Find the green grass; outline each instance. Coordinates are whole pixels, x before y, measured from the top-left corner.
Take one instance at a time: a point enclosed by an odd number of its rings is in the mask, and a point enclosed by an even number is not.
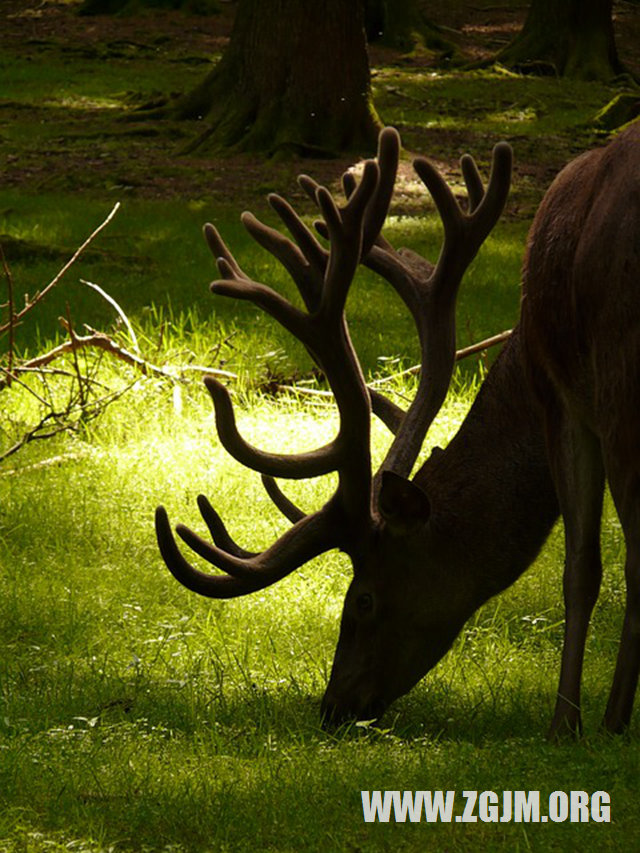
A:
[[[543,738],[554,704],[563,628],[561,596],[562,530],[556,527],[537,562],[515,585],[472,617],[450,653],[423,682],[391,708],[380,730],[361,726],[331,734],[319,728],[318,709],[330,667],[351,565],[336,552],[322,556],[265,592],[230,602],[206,602],[179,586],[161,563],[153,529],[154,507],[164,503],[173,519],[200,528],[195,496],[206,492],[239,542],[249,548],[266,547],[286,526],[253,475],[227,456],[216,438],[211,403],[198,379],[175,385],[102,359],[96,376],[110,388],[133,387],[98,420],[80,424],[76,433],[33,444],[0,466],[0,851],[317,851],[530,851],[633,850],[640,847],[636,797],[639,759],[637,722],[626,738],[612,739],[598,731],[614,667],[624,602],[624,542],[608,498],[602,536],[606,573],[588,641],[584,683],[584,740],[549,746]],[[247,271],[296,300],[293,287],[276,263],[248,240],[237,214],[246,206],[273,224],[262,197],[267,190],[288,191],[295,166],[246,163],[250,178],[240,183],[233,163],[173,158],[177,143],[193,132],[170,123],[147,133],[112,121],[117,108],[199,81],[205,69],[150,33],[146,43],[61,51],[55,40],[3,58],[0,72],[9,94],[0,105],[0,141],[37,175],[31,183],[0,188],[0,232],[13,240],[6,243],[18,301],[45,285],[118,199],[123,208],[37,312],[17,330],[17,350],[34,355],[59,339],[58,317],[69,307],[75,323],[107,329],[129,344],[110,307],[78,279],[93,280],[118,300],[136,328],[144,355],[155,364],[204,364],[234,370],[240,430],[260,447],[301,451],[325,442],[336,432],[336,414],[331,406],[259,392],[265,379],[307,377],[311,366],[303,349],[253,307],[210,296],[207,283],[217,275],[199,230],[205,220],[214,220]],[[551,80],[518,79],[498,71],[437,73],[389,65],[376,70],[376,102],[385,120],[402,128],[407,149],[433,154],[447,165],[470,148],[485,167],[496,138],[506,137],[515,145],[517,169],[508,215],[483,247],[463,282],[458,312],[459,346],[512,326],[517,318],[521,256],[531,213],[553,169],[593,139],[587,120],[609,97],[611,90]],[[364,824],[360,796],[360,790],[467,790],[607,790],[612,798],[612,824]],[[384,377],[418,360],[412,321],[387,285],[364,271],[348,300],[350,327],[367,376]],[[442,230],[421,189],[404,185],[386,232],[393,242],[437,257]],[[464,417],[486,366],[475,359],[462,367],[424,450],[447,443]],[[39,416],[38,402],[16,385],[2,392],[0,452]],[[335,482],[330,478],[287,485],[287,493],[307,510],[323,504]],[[381,427],[374,433],[374,456],[380,459],[389,437]],[[392,391],[402,403],[415,388],[394,380]],[[45,148],[52,158],[45,174],[38,170]],[[34,50],[46,65],[46,76],[28,54]],[[160,174],[168,186],[150,184]]]
[[[156,850],[486,849],[579,849],[591,842],[612,850],[633,844],[639,833],[632,821],[638,753],[635,737],[623,742],[596,734],[613,665],[623,597],[620,536],[608,505],[604,536],[608,569],[587,652],[584,742],[557,747],[545,744],[542,735],[552,707],[562,630],[560,595],[561,537],[557,530],[535,566],[505,594],[482,609],[466,627],[451,653],[421,685],[391,709],[382,731],[359,729],[336,736],[320,731],[317,705],[325,684],[349,570],[347,562],[330,553],[267,591],[232,602],[207,602],[179,587],[160,562],[152,529],[153,507],[165,502],[173,519],[198,526],[195,495],[207,491],[241,543],[263,548],[284,526],[253,475],[228,458],[214,438],[209,405],[195,387],[180,415],[173,410],[169,389],[148,380],[97,422],[89,441],[59,439],[24,451],[18,471],[0,476],[3,524],[0,587],[0,697],[0,829],[8,838],[4,849]],[[359,790],[384,789],[606,790],[612,795],[613,825],[581,825],[364,825]],[[240,413],[240,429],[257,444],[301,449],[327,439],[336,425],[333,410],[254,398],[254,405]],[[445,444],[469,403],[469,393],[453,398],[429,442]],[[288,492],[307,509],[325,500],[329,482],[294,484]],[[55,465],[36,466],[61,451],[76,455]],[[376,453],[381,453],[386,436],[376,432]],[[238,511],[239,493],[252,512]]]
[[[188,86],[202,77],[204,67],[217,59],[216,54],[194,55],[173,44],[168,45],[166,35],[150,33],[146,44],[129,37],[125,26],[121,38],[114,38],[103,43],[69,44],[55,38],[26,38],[22,56],[14,57],[7,53],[0,60],[0,71],[3,81],[3,99],[18,99],[23,108],[43,107],[51,111],[60,110],[60,121],[67,122],[70,117],[63,112],[76,110],[93,119],[102,111],[121,107],[129,102],[133,95],[140,99]],[[12,134],[12,126],[5,126],[2,131]],[[32,61],[35,52],[40,62]],[[87,26],[91,27],[91,20],[86,18]],[[41,73],[44,63],[47,74]]]
[[[99,295],[79,282],[81,278],[97,283],[115,299],[156,348],[160,326],[168,332],[163,347],[174,340],[178,349],[185,343],[202,358],[228,339],[232,345],[222,347],[221,359],[228,368],[254,371],[258,363],[267,371],[286,374],[311,367],[302,349],[288,334],[253,306],[210,295],[208,283],[218,277],[213,259],[200,234],[204,221],[214,222],[246,271],[299,304],[295,287],[278,263],[248,237],[237,211],[208,204],[129,200],[124,201],[115,219],[71,269],[47,299],[46,309],[32,313],[16,331],[17,348],[24,353],[42,348],[59,334],[58,317],[65,315],[68,302],[75,323],[104,328],[114,321],[114,311]],[[109,204],[69,198],[62,203],[57,195],[30,196],[8,191],[0,194],[0,233],[27,245],[7,249],[17,300],[44,287],[110,210]],[[517,320],[521,258],[527,224],[509,222],[500,224],[487,241],[465,277],[458,308],[458,342],[461,347],[509,327]],[[366,373],[384,369],[377,359],[400,359],[414,364],[419,358],[418,342],[408,312],[387,284],[364,269],[358,276],[349,298],[348,312],[353,337]],[[423,212],[391,219],[385,233],[396,246],[408,245],[436,260],[443,232],[432,208]],[[272,213],[264,209],[259,213],[266,222],[277,225]]]
[[[383,111],[388,98],[394,105],[394,112],[399,111],[396,121],[422,127],[428,131],[435,128],[463,131],[477,137],[526,139],[533,137],[534,141],[550,134],[564,133],[573,128],[584,128],[593,118],[597,105],[606,101],[610,88],[605,85],[551,78],[523,77],[500,68],[478,71],[453,71],[446,73],[430,69],[410,73],[408,80],[405,69],[389,67],[377,70],[374,80],[379,102]]]

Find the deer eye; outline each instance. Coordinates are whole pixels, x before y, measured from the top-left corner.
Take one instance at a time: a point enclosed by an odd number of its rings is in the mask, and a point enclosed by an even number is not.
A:
[[[369,593],[361,593],[356,600],[356,608],[359,616],[364,616],[371,612],[373,608],[373,596]]]

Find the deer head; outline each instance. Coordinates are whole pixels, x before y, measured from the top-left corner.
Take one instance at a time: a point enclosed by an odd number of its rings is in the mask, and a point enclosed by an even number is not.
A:
[[[241,220],[253,238],[283,265],[296,284],[307,310],[300,310],[264,284],[255,282],[242,270],[214,227],[205,225],[205,237],[217,261],[221,279],[211,284],[213,294],[249,300],[268,313],[304,344],[330,385],[341,417],[338,433],[330,444],[305,454],[281,455],[263,452],[247,443],[237,431],[230,395],[222,384],[210,376],[204,381],[214,403],[219,440],[238,461],[261,474],[269,496],[293,525],[264,553],[247,552],[236,544],[206,497],[199,496],[198,504],[212,541],[207,541],[182,524],[176,528],[179,537],[204,560],[223,571],[219,575],[194,569],[179,550],[164,508],[156,510],[156,532],[162,557],[175,578],[194,592],[217,599],[246,595],[275,583],[312,558],[335,547],[350,556],[355,575],[347,593],[333,669],[322,707],[326,719],[378,717],[392,700],[409,690],[443,655],[474,608],[472,590],[459,586],[442,557],[428,495],[410,476],[426,434],[446,396],[455,361],[455,302],[462,276],[503,210],[510,182],[511,150],[504,142],[494,148],[491,175],[485,190],[472,157],[462,157],[461,168],[469,195],[465,213],[438,171],[424,157],[414,160],[414,168],[432,196],[444,226],[444,242],[435,265],[408,250],[395,250],[380,232],[386,218],[395,183],[400,145],[398,133],[389,127],[380,134],[377,160],[366,160],[359,183],[350,174],[344,175],[345,203],[339,205],[327,190],[303,175],[299,182],[319,207],[323,219],[318,228],[329,240],[327,250],[282,197],[272,194],[268,200],[294,239],[290,239],[245,212]],[[349,336],[344,310],[349,288],[361,261],[386,278],[413,316],[420,343],[422,368],[416,396],[406,412],[367,385]],[[329,501],[315,513],[304,514],[285,496],[275,481],[319,476],[336,470],[339,484]],[[374,412],[395,435],[381,467],[372,473],[369,426]],[[429,594],[430,586],[439,588],[437,599]]]

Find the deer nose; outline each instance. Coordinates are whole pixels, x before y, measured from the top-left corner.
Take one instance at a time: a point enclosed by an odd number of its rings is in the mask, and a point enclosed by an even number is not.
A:
[[[387,705],[382,698],[374,698],[369,700],[346,702],[330,696],[328,691],[323,698],[321,705],[321,724],[324,729],[331,730],[349,722],[377,720],[383,715]]]

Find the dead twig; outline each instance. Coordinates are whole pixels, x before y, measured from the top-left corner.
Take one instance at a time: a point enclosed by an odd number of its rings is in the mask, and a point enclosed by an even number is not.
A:
[[[35,367],[31,367],[23,365],[17,365],[13,367],[12,375],[19,376],[20,374],[31,375],[37,375],[41,377],[51,377],[55,376],[67,378],[74,378],[75,372],[70,371],[63,368]],[[108,387],[93,376],[86,375],[84,379],[86,385],[91,385],[105,389]],[[0,380],[0,391],[2,388],[2,380]]]
[[[137,337],[129,320],[126,314],[116,300],[102,288],[98,285],[92,282],[80,278],[81,283],[91,288],[101,295],[103,299],[109,303],[115,310],[123,322],[129,334],[133,348],[139,358],[141,353],[138,343]]]
[[[13,445],[0,454],[0,464],[12,456],[28,444],[38,440],[48,439],[63,432],[76,431],[80,421],[85,422],[94,419],[103,413],[109,405],[118,400],[132,388],[135,382],[131,382],[124,387],[104,395],[96,400],[79,403],[74,398],[70,399],[63,411],[50,410]]]
[[[6,259],[3,246],[0,243],[0,255],[7,284],[8,294],[8,300],[7,304],[8,312],[8,323],[7,323],[9,335],[8,350],[8,362],[7,366],[10,373],[13,366],[15,343],[14,337],[15,333],[14,314],[14,296],[13,279],[12,274]]]
[[[50,437],[68,429],[67,425],[60,424],[54,429],[46,433],[39,432],[47,422],[52,419],[53,415],[49,412],[41,419],[39,423],[30,429],[12,446],[0,455],[0,462],[12,456],[29,443],[36,440]]]
[[[53,406],[51,400],[46,400],[27,384],[23,382],[17,375],[17,371],[9,372],[7,368],[1,367],[0,368],[5,374],[5,379],[0,381],[0,390],[5,387],[8,387],[13,382],[17,383],[33,396],[44,406],[51,409]]]
[[[84,385],[83,378],[78,359],[78,349],[76,345],[76,337],[73,328],[69,305],[67,301],[66,306],[67,319],[65,325],[68,333],[73,357],[73,361],[76,377],[78,384],[78,394],[80,402],[80,407],[84,408],[85,404]]]
[[[456,362],[479,352],[483,352],[490,348],[506,341],[511,335],[513,330],[506,330],[504,331],[484,340],[471,345],[456,352]]]

